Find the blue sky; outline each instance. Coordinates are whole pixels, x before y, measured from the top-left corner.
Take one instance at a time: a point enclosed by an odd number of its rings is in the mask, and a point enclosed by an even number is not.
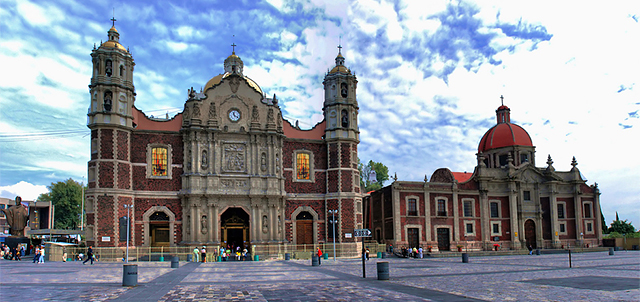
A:
[[[114,9],[121,43],[130,49],[135,61],[136,106],[151,116],[173,115],[181,111],[190,86],[199,89],[211,78],[223,71],[222,62],[230,53],[232,42],[245,64],[244,74],[255,80],[269,96],[276,93],[286,118],[309,129],[322,119],[323,76],[333,66],[339,42],[347,64],[357,75],[361,139],[359,158],[383,162],[401,180],[421,180],[443,166],[455,171],[473,171],[477,146],[484,132],[495,124],[495,111],[503,94],[513,122],[523,126],[533,138],[539,167],[550,153],[556,170],[569,171],[572,155],[589,184],[599,183],[603,212],[609,224],[617,212],[640,228],[640,162],[635,147],[640,136],[640,92],[638,72],[640,68],[640,4],[637,0],[590,4],[570,1],[539,1],[532,3],[505,1],[317,1],[73,1],[2,1],[0,8],[0,60],[4,69],[0,76],[0,196],[11,198],[18,194],[29,200],[37,197],[50,183],[71,178],[82,181],[89,158],[89,131],[86,125],[91,69],[91,48],[106,39]]]

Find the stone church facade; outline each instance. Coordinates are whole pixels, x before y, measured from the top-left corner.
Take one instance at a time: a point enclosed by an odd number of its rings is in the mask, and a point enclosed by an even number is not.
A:
[[[135,90],[133,81],[134,59],[121,43],[115,26],[108,31],[108,40],[92,51],[93,74],[89,85],[91,98],[87,122],[91,132],[91,159],[88,163],[88,189],[85,194],[87,217],[87,242],[94,246],[125,246],[126,240],[127,210],[131,211],[131,241],[137,246],[215,245],[226,243],[244,246],[255,244],[314,244],[328,241],[332,235],[327,210],[337,210],[336,236],[337,242],[355,242],[355,238],[345,238],[345,234],[363,226],[362,195],[360,191],[357,148],[359,143],[358,106],[356,95],[357,79],[345,65],[345,59],[339,51],[332,70],[326,74],[324,81],[324,120],[309,130],[303,130],[284,120],[276,95],[269,96],[243,72],[244,63],[234,52],[224,61],[222,73],[210,79],[200,92],[190,89],[182,112],[170,119],[159,119],[147,116],[135,106]]]
[[[529,135],[523,128],[510,122],[510,109],[503,105],[496,110],[497,124],[486,132],[479,142],[476,166],[473,173],[452,172],[446,168],[438,169],[422,182],[402,181],[395,180],[392,184],[372,193],[365,198],[365,225],[371,228],[375,239],[379,242],[397,246],[418,247],[433,251],[447,251],[459,249],[480,250],[502,249],[541,248],[559,248],[575,246],[597,246],[601,244],[602,232],[598,183],[589,186],[582,177],[574,156],[571,171],[555,171],[550,154],[544,167],[536,167],[535,148]]]

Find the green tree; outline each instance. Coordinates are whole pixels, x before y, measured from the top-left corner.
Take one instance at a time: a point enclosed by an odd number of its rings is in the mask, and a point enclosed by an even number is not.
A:
[[[80,222],[82,195],[82,185],[71,178],[63,182],[50,183],[52,184],[46,188],[50,189],[48,194],[41,194],[37,199],[49,197],[54,207],[54,228],[59,229],[76,229]]]
[[[610,233],[616,232],[617,233],[624,234],[628,234],[635,233],[635,229],[633,225],[629,222],[626,220],[622,221],[620,220],[616,220],[611,223],[611,225],[608,229]]]
[[[362,192],[367,192],[380,189],[384,186],[385,181],[389,180],[388,169],[385,165],[379,162],[375,162],[371,160],[365,166],[358,158],[358,168],[360,172],[360,183]],[[376,171],[376,181],[369,181],[369,175],[372,171]]]

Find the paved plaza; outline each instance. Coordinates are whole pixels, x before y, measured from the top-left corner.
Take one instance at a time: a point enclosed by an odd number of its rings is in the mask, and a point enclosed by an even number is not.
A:
[[[313,267],[310,260],[243,262],[196,263],[180,262],[180,268],[170,269],[170,262],[138,262],[138,287],[122,287],[122,263],[97,262],[93,265],[83,265],[79,262],[48,262],[44,264],[34,264],[28,261],[0,261],[0,301],[103,301],[107,300],[128,301],[640,301],[640,251],[618,251],[612,257],[606,252],[597,252],[572,254],[572,268],[569,268],[568,254],[496,256],[472,256],[467,264],[458,257],[414,259],[395,258],[381,259],[373,258],[366,262],[366,279],[362,278],[362,262],[358,259],[322,260],[322,266]],[[376,261],[389,261],[390,281],[377,281]]]

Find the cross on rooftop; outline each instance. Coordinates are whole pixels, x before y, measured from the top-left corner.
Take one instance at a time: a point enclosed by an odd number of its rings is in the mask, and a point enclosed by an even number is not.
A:
[[[235,47],[238,46],[234,43],[230,46],[232,46],[232,52],[235,53]]]
[[[113,16],[110,20],[112,21],[112,26],[115,26],[115,21],[117,21],[115,18],[115,9],[113,9]]]
[[[339,48],[339,52],[341,55],[341,51],[342,47],[339,43],[338,50]]]
[[[501,101],[501,104],[504,105],[504,101],[503,103],[504,98],[502,94],[500,97]]]

